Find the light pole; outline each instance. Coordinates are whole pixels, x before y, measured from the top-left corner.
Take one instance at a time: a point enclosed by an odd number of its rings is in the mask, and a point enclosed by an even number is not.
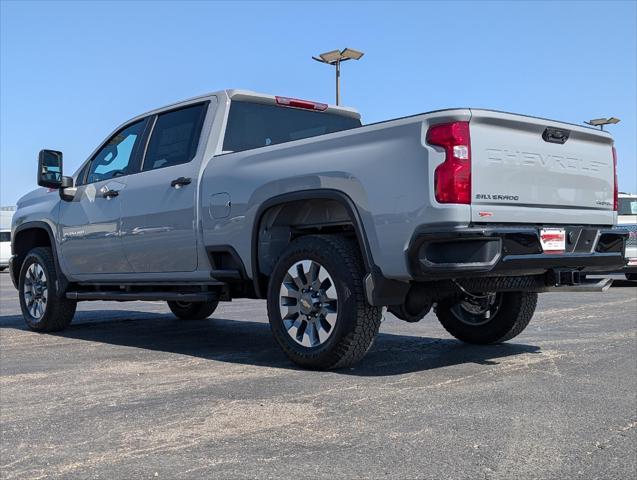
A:
[[[591,126],[600,127],[600,130],[604,131],[604,125],[615,124],[619,123],[621,119],[614,117],[611,117],[607,118],[602,118],[594,119],[587,121],[583,122]]]
[[[335,50],[321,54],[317,57],[313,56],[313,59],[319,62],[335,66],[336,76],[336,105],[340,104],[340,63],[347,60],[359,60],[365,53],[349,48],[346,48],[342,50]]]

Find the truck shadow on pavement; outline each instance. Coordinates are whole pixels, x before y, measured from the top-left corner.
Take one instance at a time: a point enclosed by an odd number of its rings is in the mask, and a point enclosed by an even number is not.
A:
[[[222,362],[296,370],[301,369],[290,362],[274,341],[268,323],[216,318],[200,321],[178,321],[172,315],[125,311],[110,312],[92,311],[91,318],[100,317],[98,321],[84,321],[80,312],[76,322],[63,332],[46,334],[53,336],[197,357]],[[456,340],[384,333],[381,326],[381,331],[371,349],[361,362],[350,368],[333,371],[332,373],[360,376],[389,376],[434,369],[460,364],[474,363],[484,365],[497,365],[501,359],[512,356],[531,353],[540,353],[540,347],[515,343],[481,346],[466,345]],[[11,329],[26,330],[20,316],[5,316],[0,319],[0,330]]]
[[[635,281],[616,279],[612,282],[612,287],[622,287],[620,288],[627,287],[633,287],[631,288],[637,287],[637,282]]]

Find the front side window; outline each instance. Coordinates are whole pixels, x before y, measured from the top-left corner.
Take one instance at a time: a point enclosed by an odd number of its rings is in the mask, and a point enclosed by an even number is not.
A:
[[[133,166],[133,159],[140,142],[143,133],[146,120],[141,120],[125,128],[113,136],[100,150],[94,157],[90,163],[90,165],[85,183],[92,183],[109,179],[131,173]]]
[[[200,104],[193,106],[165,113],[158,116],[149,141],[143,165],[143,171],[152,170],[186,163],[190,162],[195,156],[201,130],[205,104]]]
[[[76,179],[75,186],[85,185],[86,181],[86,175],[91,163],[90,161],[87,161],[78,173]]]

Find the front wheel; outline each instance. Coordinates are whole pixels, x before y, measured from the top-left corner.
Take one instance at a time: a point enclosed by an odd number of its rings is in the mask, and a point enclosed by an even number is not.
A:
[[[625,275],[627,280],[632,281],[637,281],[637,273],[626,273]]]
[[[537,303],[537,293],[521,292],[502,292],[498,293],[469,294],[440,302],[436,305],[435,312],[442,326],[454,337],[464,342],[474,344],[490,344],[504,342],[513,338],[521,333],[529,323],[534,313]]]
[[[52,252],[50,248],[44,247],[36,247],[28,253],[21,267],[19,277],[19,298],[23,317],[28,327],[32,330],[42,332],[50,332],[62,330],[70,324],[76,311],[76,302],[65,298],[63,292],[57,293],[57,276]]]
[[[361,359],[370,348],[379,329],[381,318],[381,309],[368,304],[365,297],[363,283],[364,270],[361,255],[354,241],[335,235],[318,235],[298,238],[291,243],[278,260],[269,282],[267,301],[269,321],[275,339],[291,360],[302,367],[316,369],[331,369],[349,366]]]
[[[168,305],[173,314],[178,318],[184,320],[202,320],[208,318],[216,309],[218,305],[218,301],[214,300],[215,301],[197,302],[167,301]]]

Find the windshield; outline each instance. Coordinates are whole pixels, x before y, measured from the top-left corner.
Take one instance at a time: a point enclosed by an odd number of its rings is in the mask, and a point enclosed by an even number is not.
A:
[[[618,215],[637,215],[637,197],[627,197],[623,198],[618,198]]]
[[[231,104],[223,148],[224,152],[235,152],[257,148],[345,130],[360,127],[361,123],[359,119],[328,113],[256,103],[233,101]]]

